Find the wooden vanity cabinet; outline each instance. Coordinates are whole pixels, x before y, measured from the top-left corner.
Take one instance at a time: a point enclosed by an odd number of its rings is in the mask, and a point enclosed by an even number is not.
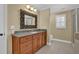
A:
[[[32,53],[32,36],[28,36],[20,37],[12,36],[12,53],[15,54],[22,54],[20,53],[24,54],[27,54]]]
[[[15,54],[30,54],[34,53],[39,50],[39,49],[45,45],[46,45],[47,41],[46,34],[46,32],[42,32],[34,34],[21,37],[19,37],[12,35],[12,53]]]

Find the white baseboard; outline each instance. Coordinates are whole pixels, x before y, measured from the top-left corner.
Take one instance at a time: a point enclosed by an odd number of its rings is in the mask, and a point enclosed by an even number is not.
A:
[[[70,43],[73,44],[71,43],[73,42],[64,40],[58,39],[50,39],[52,40],[62,42],[66,43]]]

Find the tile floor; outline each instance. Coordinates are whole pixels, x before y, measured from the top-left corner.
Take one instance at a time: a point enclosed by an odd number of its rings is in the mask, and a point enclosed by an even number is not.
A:
[[[72,44],[60,42],[56,41],[52,41],[52,44],[51,45],[47,45],[42,48],[37,52],[35,53],[38,54],[73,54],[74,52],[74,48],[73,50]]]

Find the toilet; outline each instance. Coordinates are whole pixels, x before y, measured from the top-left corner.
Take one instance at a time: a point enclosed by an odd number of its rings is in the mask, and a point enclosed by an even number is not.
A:
[[[49,41],[48,39],[49,44],[47,45],[51,45],[51,41],[53,40],[53,35],[49,35]]]

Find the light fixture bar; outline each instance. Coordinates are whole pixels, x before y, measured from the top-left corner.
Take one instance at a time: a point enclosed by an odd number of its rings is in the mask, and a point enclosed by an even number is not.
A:
[[[29,5],[26,5],[26,7],[27,9],[32,11],[37,12],[37,9],[34,8]]]

